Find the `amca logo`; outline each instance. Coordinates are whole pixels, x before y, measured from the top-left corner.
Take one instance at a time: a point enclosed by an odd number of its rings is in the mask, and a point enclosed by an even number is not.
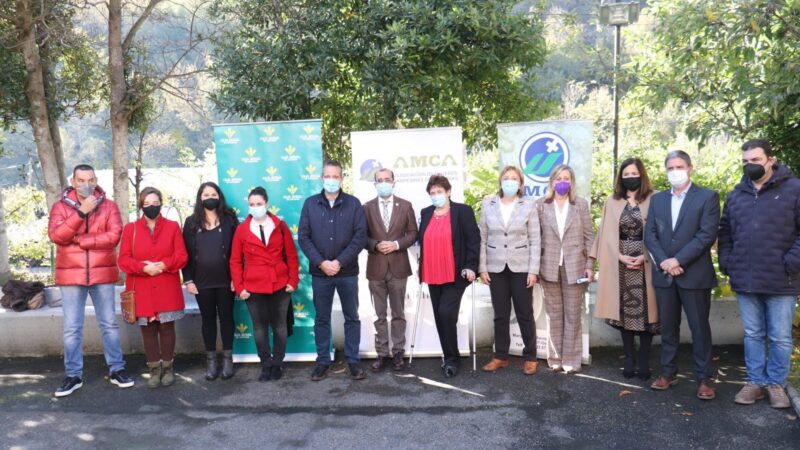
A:
[[[560,164],[569,164],[569,149],[565,141],[559,135],[549,132],[543,132],[531,136],[522,146],[520,152],[520,165],[523,169],[523,173],[529,178],[537,182],[546,183],[553,168]]]

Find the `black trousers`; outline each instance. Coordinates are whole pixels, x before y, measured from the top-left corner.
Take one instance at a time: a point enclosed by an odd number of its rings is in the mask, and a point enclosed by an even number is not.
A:
[[[234,329],[233,308],[235,295],[228,286],[223,288],[217,288],[199,289],[196,298],[201,314],[202,324],[201,328],[205,349],[207,351],[215,351],[217,339],[217,318],[219,318],[219,326],[223,350],[231,350],[234,336]]]
[[[518,273],[512,272],[507,265],[501,273],[490,273],[491,281],[489,285],[494,314],[495,359],[507,360],[509,356],[510,338],[509,328],[512,303],[520,329],[524,345],[522,357],[527,361],[536,361],[536,331],[533,313],[533,299],[532,288],[527,287],[527,273]]]
[[[674,284],[668,288],[655,288],[661,327],[662,342],[661,359],[662,374],[668,376],[675,376],[678,371],[676,360],[680,336],[681,308],[685,312],[692,336],[692,341],[695,376],[698,382],[713,378],[712,361],[712,340],[709,319],[711,296],[711,289],[683,289]]]
[[[457,332],[457,324],[461,300],[468,283],[462,279],[457,279],[455,282],[438,285],[429,285],[429,289],[433,310],[435,322],[443,353],[445,364],[455,365],[457,368],[460,363],[460,355],[458,347]]]
[[[245,301],[251,316],[254,328],[254,337],[261,364],[267,366],[282,366],[286,351],[287,337],[287,312],[291,299],[291,294],[283,290],[270,294],[262,294],[254,293]],[[272,327],[273,345],[271,349],[268,331]]]

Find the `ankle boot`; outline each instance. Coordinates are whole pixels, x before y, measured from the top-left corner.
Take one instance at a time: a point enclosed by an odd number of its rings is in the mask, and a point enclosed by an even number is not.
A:
[[[207,351],[206,353],[207,371],[205,376],[206,380],[212,381],[216,379],[219,375],[219,367],[217,363],[217,356],[215,351]]]
[[[148,388],[155,388],[159,386],[161,382],[162,372],[162,365],[161,360],[157,362],[147,362],[147,366],[149,370],[149,374],[150,376],[147,383]]]
[[[261,365],[262,366],[260,375],[258,379],[258,381],[262,381],[263,382],[271,380],[271,368],[269,364],[265,362],[262,362]]]
[[[164,386],[171,386],[174,382],[173,363],[174,359],[169,361],[162,361],[162,367],[161,384]]]
[[[222,376],[221,374],[222,379],[230,379],[234,374],[234,367],[232,357],[232,350],[223,350],[223,357]]]

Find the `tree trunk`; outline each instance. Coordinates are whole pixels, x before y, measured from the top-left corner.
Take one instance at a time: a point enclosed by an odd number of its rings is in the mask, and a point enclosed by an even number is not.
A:
[[[2,191],[0,189],[0,283],[4,284],[10,277],[9,250],[8,240],[6,228],[5,215],[4,211]]]
[[[126,99],[126,87],[124,71],[124,55],[122,43],[122,9],[121,0],[108,0],[108,41],[111,124],[112,134],[113,190],[114,199],[118,205],[122,216],[123,223],[127,223],[129,216],[129,183],[128,168],[129,164],[128,143],[129,126]]]
[[[50,131],[49,116],[44,87],[43,73],[38,48],[35,37],[32,6],[30,0],[17,0],[17,16],[16,27],[27,72],[25,90],[26,96],[30,106],[29,119],[32,129],[43,174],[45,192],[47,200],[48,208],[58,201],[61,189],[61,177],[59,173],[57,160]]]
[[[58,101],[55,89],[55,77],[52,70],[52,60],[50,56],[48,41],[45,39],[39,46],[40,58],[43,75],[43,86],[46,100],[48,105],[53,105]],[[51,138],[53,142],[53,148],[60,177],[60,184],[62,189],[67,186],[66,170],[61,137],[57,118],[50,110],[49,125]]]

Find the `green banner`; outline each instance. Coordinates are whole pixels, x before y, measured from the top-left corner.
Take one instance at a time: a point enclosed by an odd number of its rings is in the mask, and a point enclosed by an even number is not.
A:
[[[247,195],[252,188],[263,185],[269,195],[269,211],[284,220],[289,226],[296,244],[299,219],[303,203],[306,198],[321,191],[322,148],[320,120],[213,125],[220,186],[228,202],[235,210],[241,222],[246,218],[248,209]],[[298,289],[292,296],[292,306],[295,319],[294,332],[287,343],[286,361],[313,361],[317,357],[313,329],[315,313],[307,259],[298,246],[298,254],[300,262],[300,281]],[[235,331],[233,349],[235,362],[258,362],[251,317],[244,301],[237,298],[234,307]]]

